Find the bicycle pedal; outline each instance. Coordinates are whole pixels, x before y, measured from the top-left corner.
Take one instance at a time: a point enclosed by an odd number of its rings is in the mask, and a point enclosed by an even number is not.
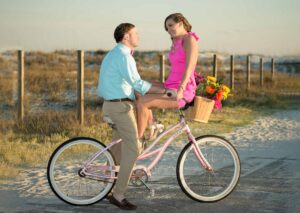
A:
[[[150,197],[154,197],[155,195],[155,190],[154,189],[150,189],[149,193],[150,191]]]

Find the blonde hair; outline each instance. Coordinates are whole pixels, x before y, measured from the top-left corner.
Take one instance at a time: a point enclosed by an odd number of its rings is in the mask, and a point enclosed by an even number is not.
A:
[[[192,26],[184,16],[180,13],[173,13],[175,14],[170,14],[170,15],[166,17],[164,24],[165,30],[168,31],[166,24],[167,20],[171,19],[176,23],[182,22],[185,30],[188,32],[191,32]]]

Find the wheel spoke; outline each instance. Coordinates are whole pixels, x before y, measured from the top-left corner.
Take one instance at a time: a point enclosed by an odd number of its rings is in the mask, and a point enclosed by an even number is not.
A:
[[[47,174],[49,183],[52,189],[59,198],[66,202],[78,205],[86,205],[94,203],[104,198],[109,193],[115,182],[106,182],[93,179],[88,176],[86,176],[80,172],[82,167],[87,160],[96,153],[105,149],[105,146],[98,142],[90,139],[82,138],[84,139],[74,139],[66,142],[56,149],[49,161]],[[114,161],[110,153],[106,151],[96,158],[90,165],[93,167],[101,166],[105,165],[114,166]],[[104,174],[105,173],[99,170],[93,174],[96,178]],[[115,176],[115,173],[111,171],[111,175]]]
[[[192,143],[188,144],[183,150],[178,160],[177,167],[177,177],[182,190],[190,197],[196,200],[201,201],[210,202],[222,199],[232,192],[238,181],[240,173],[240,164],[238,155],[232,145],[223,138],[212,136],[203,137],[197,138],[197,145],[207,161],[212,167],[213,171],[208,171],[201,166],[192,148]]]

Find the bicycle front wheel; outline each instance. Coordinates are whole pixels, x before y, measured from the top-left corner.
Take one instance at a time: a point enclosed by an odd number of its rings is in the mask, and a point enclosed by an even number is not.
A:
[[[238,154],[232,144],[223,138],[216,136],[203,136],[196,138],[196,144],[199,148],[207,161],[212,166],[212,171],[209,171],[203,168],[195,153],[194,147],[192,142],[187,144],[182,151],[178,159],[176,171],[178,183],[185,194],[189,197],[200,202],[213,202],[218,201],[226,197],[233,191],[239,180],[241,167]]]
[[[86,161],[90,159],[94,154],[105,149],[105,145],[95,139],[89,138],[73,138],[60,145],[53,153],[48,163],[47,172],[47,176],[49,184],[54,193],[62,200],[70,204],[77,205],[89,205],[97,202],[105,198],[112,188],[115,182],[116,181],[105,181],[97,179],[97,172],[95,173],[95,177],[82,175],[81,170]],[[92,166],[114,166],[115,164],[114,160],[109,151],[105,151],[94,160],[91,163]],[[116,175],[115,172],[108,173],[113,177]]]

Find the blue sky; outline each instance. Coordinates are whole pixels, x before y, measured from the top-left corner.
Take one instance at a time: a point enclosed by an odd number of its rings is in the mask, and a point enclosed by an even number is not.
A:
[[[300,48],[300,1],[296,0],[182,0],[146,0],[65,0],[0,0],[0,51],[8,49],[17,49],[50,51],[58,49],[76,49],[93,50],[100,49],[109,50],[114,46],[113,31],[120,22],[130,22],[135,24],[139,31],[141,40],[138,50],[165,50],[171,46],[168,34],[164,31],[163,24],[165,17],[171,13],[178,12],[183,13],[193,26],[193,31],[199,35],[199,51],[219,51],[237,54],[256,53],[269,55],[300,54]]]

